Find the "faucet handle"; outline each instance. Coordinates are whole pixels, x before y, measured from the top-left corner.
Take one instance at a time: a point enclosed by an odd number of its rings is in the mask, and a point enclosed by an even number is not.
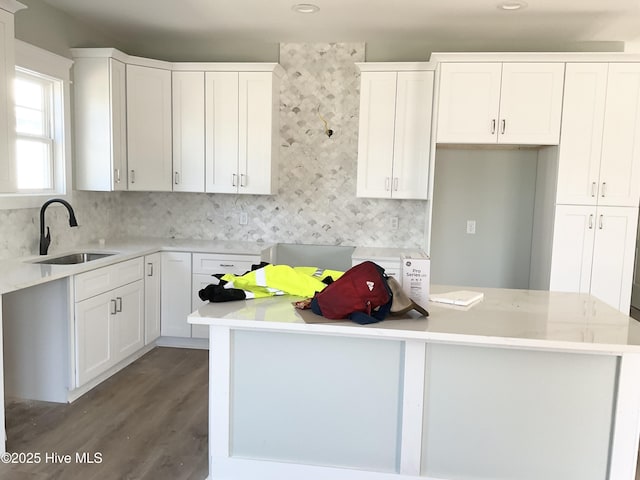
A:
[[[48,253],[48,249],[51,241],[50,230],[48,226],[46,228],[46,235],[41,236],[40,241],[40,255],[45,255]]]

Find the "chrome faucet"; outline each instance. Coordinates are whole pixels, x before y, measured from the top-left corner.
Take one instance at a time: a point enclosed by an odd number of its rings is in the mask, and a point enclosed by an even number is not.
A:
[[[45,202],[42,206],[40,212],[40,238],[39,251],[40,255],[46,255],[51,241],[49,226],[46,227],[46,236],[45,233],[45,209],[52,203],[60,203],[66,207],[69,213],[69,223],[70,227],[77,227],[78,225],[73,208],[68,202],[62,199],[54,198]]]

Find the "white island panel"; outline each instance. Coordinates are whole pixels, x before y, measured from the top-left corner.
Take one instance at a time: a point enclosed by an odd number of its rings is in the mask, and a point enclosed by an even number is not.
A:
[[[247,458],[388,472],[397,472],[399,468],[403,345],[401,341],[359,339],[335,336],[239,330],[232,333],[231,394],[233,405],[231,415],[231,456]]]
[[[601,480],[607,478],[607,472],[618,367],[618,356],[595,355],[438,344],[428,346],[424,410],[422,472],[427,477],[466,480]]]

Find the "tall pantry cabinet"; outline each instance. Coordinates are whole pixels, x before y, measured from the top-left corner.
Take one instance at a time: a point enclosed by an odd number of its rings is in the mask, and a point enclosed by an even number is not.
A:
[[[550,290],[571,291],[590,293],[625,313],[629,313],[635,248],[635,242],[640,194],[640,63],[567,63],[562,125],[559,154],[556,208],[551,265]]]

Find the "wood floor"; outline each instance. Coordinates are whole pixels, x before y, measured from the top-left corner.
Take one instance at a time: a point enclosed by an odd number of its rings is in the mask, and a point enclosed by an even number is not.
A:
[[[7,403],[7,451],[40,453],[40,464],[0,465],[0,479],[13,480],[31,479],[36,480],[110,480],[139,479],[168,480],[187,479],[201,480],[207,478],[208,351],[167,348],[157,348],[71,404],[20,401]],[[45,454],[71,455],[71,464],[54,463],[46,460]],[[94,464],[76,463],[76,453],[95,460]]]

